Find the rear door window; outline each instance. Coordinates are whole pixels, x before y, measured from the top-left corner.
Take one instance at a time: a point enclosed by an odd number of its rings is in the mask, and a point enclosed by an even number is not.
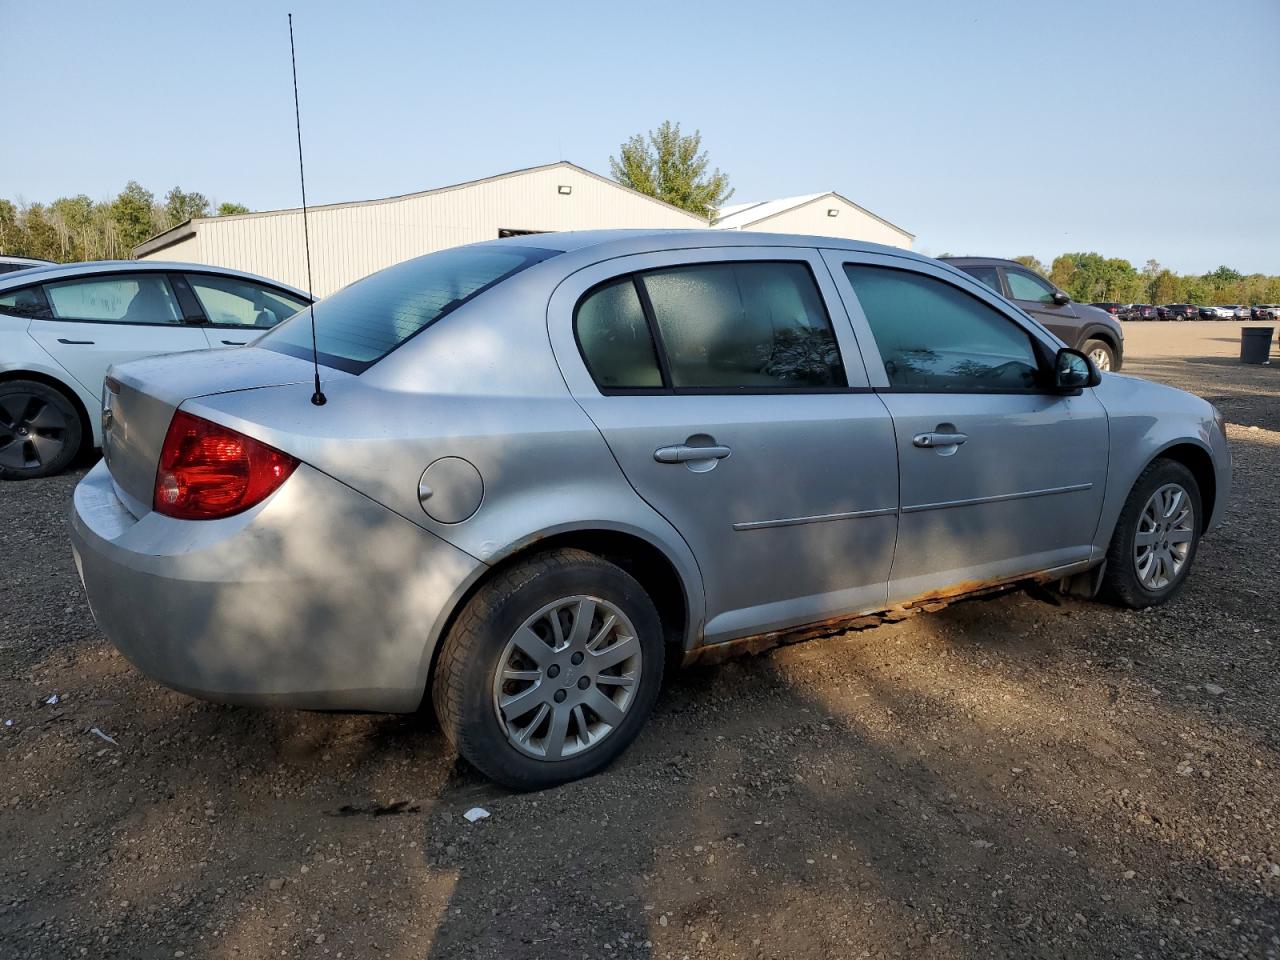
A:
[[[306,306],[306,301],[268,287],[238,278],[201,274],[187,274],[186,278],[208,321],[216,325],[250,327],[267,329],[275,326]]]
[[[690,265],[642,273],[638,280],[650,303],[673,389],[707,390],[835,388],[848,386],[831,324],[820,293],[808,266],[802,263],[757,261]]]
[[[138,273],[140,274],[104,275],[44,284],[44,288],[54,317],[58,319],[137,324],[177,324],[182,322],[182,314],[176,297],[167,277],[159,273]]]

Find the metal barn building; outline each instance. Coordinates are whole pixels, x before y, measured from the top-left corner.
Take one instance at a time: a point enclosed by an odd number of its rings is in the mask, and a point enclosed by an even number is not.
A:
[[[707,228],[704,219],[573,164],[563,161],[474,181],[386,199],[313,206],[308,210],[315,295],[323,296],[373,272],[415,256],[455,246],[524,233],[612,228]],[[189,220],[140,244],[134,257],[216,265],[251,272],[306,289],[307,281],[302,212],[299,208]],[[833,193],[727,208],[715,225],[722,228],[822,234],[909,246],[912,236]]]
[[[730,205],[720,210],[714,224],[715,228],[827,236],[885,244],[910,249],[915,236],[833,191],[789,197],[753,203]]]

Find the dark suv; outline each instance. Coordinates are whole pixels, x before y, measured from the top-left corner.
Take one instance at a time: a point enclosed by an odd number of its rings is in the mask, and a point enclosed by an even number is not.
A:
[[[1095,306],[1077,303],[1043,277],[1015,261],[981,257],[945,257],[943,261],[965,272],[1012,301],[1068,345],[1089,355],[1099,369],[1107,371],[1120,369],[1123,361],[1123,335],[1120,323],[1107,311]]]
[[[1195,305],[1183,303],[1168,304],[1164,308],[1169,319],[1182,321],[1198,319],[1199,314],[1199,308]]]

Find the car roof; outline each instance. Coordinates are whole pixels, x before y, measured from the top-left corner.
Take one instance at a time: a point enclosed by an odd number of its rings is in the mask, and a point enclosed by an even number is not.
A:
[[[52,264],[54,262],[45,259],[11,255],[4,255],[0,254],[0,262],[7,263],[22,263],[36,265]]]
[[[945,256],[938,258],[942,261],[957,266],[987,265],[992,266],[1012,266],[1027,269],[1025,265],[1011,259],[990,257],[967,257]]]
[[[34,282],[48,282],[98,274],[129,272],[169,272],[176,271],[205,273],[248,280],[277,288],[309,301],[311,297],[303,291],[281,282],[246,272],[203,264],[161,261],[110,260],[60,264],[39,265],[23,270],[0,275],[0,291],[26,286]]]
[[[615,229],[531,234],[482,242],[476,246],[520,245],[565,253],[587,252],[604,258],[671,249],[752,247],[767,246],[837,249],[888,254],[933,263],[930,258],[902,248],[867,242],[813,235],[782,234],[748,231],[705,229],[680,229],[658,230]]]

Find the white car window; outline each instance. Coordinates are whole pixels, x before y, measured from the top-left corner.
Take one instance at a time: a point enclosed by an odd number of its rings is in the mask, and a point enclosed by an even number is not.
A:
[[[188,273],[187,280],[210,322],[214,324],[270,328],[306,306],[305,302],[254,283],[234,278]]]
[[[141,274],[100,276],[45,284],[44,288],[54,317],[58,319],[104,321],[144,324],[179,324],[182,319],[177,300],[167,278],[162,274]]]

